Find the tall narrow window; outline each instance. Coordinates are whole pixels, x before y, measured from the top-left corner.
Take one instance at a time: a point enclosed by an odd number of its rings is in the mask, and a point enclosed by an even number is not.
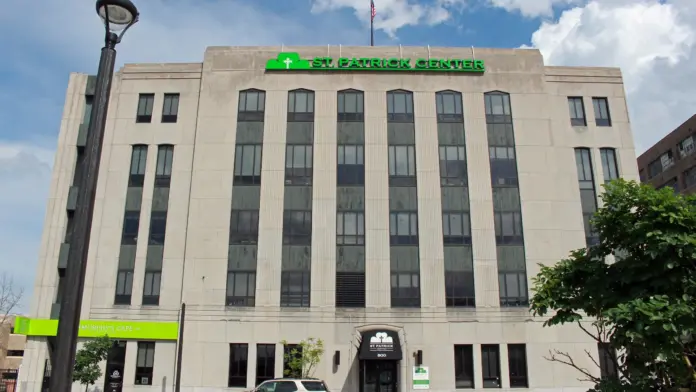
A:
[[[441,185],[446,186],[467,186],[467,169],[465,148],[463,145],[455,146],[441,145],[439,149],[440,171]]]
[[[568,97],[568,102],[571,124],[573,126],[585,126],[587,125],[584,107],[583,98],[581,97]]]
[[[312,229],[312,211],[285,210],[283,221],[283,240],[284,244],[301,245],[311,245]]]
[[[261,181],[261,171],[262,145],[258,144],[252,145],[243,145],[237,144],[235,150],[234,184],[235,185],[259,185]]]
[[[445,245],[471,245],[471,235],[470,218],[468,212],[443,212],[443,217],[442,221],[443,225],[443,241]]]
[[[176,93],[167,93],[169,94],[164,94],[163,107],[161,122],[164,123],[177,123],[179,103],[180,94]]]
[[[155,347],[155,342],[138,342],[137,356],[136,360],[135,385],[152,385],[154,363]]]
[[[598,343],[599,362],[600,368],[600,374],[602,379],[612,379],[618,377],[618,366],[617,357],[615,351],[611,347],[609,343]]]
[[[413,95],[410,91],[398,90],[387,92],[387,117],[389,122],[402,122],[411,123],[414,121],[413,108]]]
[[[455,387],[458,389],[472,389],[475,387],[474,378],[473,353],[473,345],[454,345],[455,367]]]
[[[256,270],[250,271],[233,270],[227,272],[227,285],[226,306],[241,307],[253,307],[255,304],[255,294]]]
[[[599,243],[599,238],[592,226],[591,221],[597,209],[597,205],[593,171],[590,150],[586,148],[576,148],[575,152],[578,180],[580,189],[581,205],[586,238],[586,245],[589,247]]]
[[[510,385],[511,388],[528,388],[527,360],[526,353],[526,348],[525,344],[508,344],[508,361]]]
[[[363,245],[365,240],[364,225],[364,214],[361,212],[339,212],[337,215],[337,245]]]
[[[388,148],[388,155],[389,163],[388,165],[389,175],[390,186],[416,186],[416,169],[415,146],[411,145],[390,145]]]
[[[258,385],[264,381],[275,378],[275,344],[257,344],[256,371],[256,376],[255,385]]]
[[[288,97],[288,122],[314,122],[314,91],[301,89],[299,90],[290,91]]]
[[[461,123],[463,120],[463,112],[462,97],[460,93],[453,91],[441,91],[436,94],[436,108],[439,123]]]
[[[230,244],[256,244],[258,240],[258,230],[259,210],[233,210],[231,213],[230,236],[229,241]]]
[[[617,161],[615,149],[611,148],[603,148],[599,150],[601,155],[603,174],[604,176],[604,182],[607,183],[615,179],[619,178],[619,174]]]
[[[313,145],[286,145],[286,154],[285,177],[286,185],[312,185],[313,169]]]
[[[149,93],[147,94],[140,94],[139,97],[137,111],[136,119],[136,123],[150,123],[152,119],[152,115],[154,103],[154,94]]]
[[[228,375],[228,387],[235,388],[247,388],[247,382],[248,352],[248,344],[232,343],[229,345],[230,349]]]
[[[365,178],[364,169],[364,145],[338,145],[337,166],[337,185],[341,186],[364,185]]]
[[[483,379],[483,388],[501,388],[500,371],[500,363],[499,346],[494,344],[483,344],[481,347],[481,355]]]
[[[392,212],[390,215],[390,241],[391,245],[418,245],[418,219],[417,212]]]
[[[157,163],[155,177],[155,187],[169,187],[171,179],[173,160],[174,146],[170,145],[159,145],[158,150]]]
[[[85,95],[85,102],[82,125],[83,124],[88,125],[90,124],[91,115],[93,104],[93,95]]]
[[[611,126],[611,118],[609,109],[608,100],[606,97],[592,97],[596,126]]]
[[[130,168],[130,172],[128,184],[129,187],[142,187],[144,184],[144,179],[146,167],[147,155],[148,146],[144,145],[134,145],[132,155]]]
[[[311,281],[311,270],[292,270],[288,269],[281,272],[281,290],[280,307],[310,307]]]
[[[352,90],[338,91],[338,122],[360,122],[364,121],[364,97],[362,91]]]
[[[498,274],[500,305],[504,307],[517,307],[528,306],[528,297],[523,225],[515,145],[515,139],[511,108],[510,95],[503,92],[496,91],[485,93],[484,98],[486,109],[487,135],[491,170],[491,179]]]
[[[247,122],[264,122],[265,106],[265,91],[257,90],[249,90],[241,91],[239,96],[238,111],[238,121]]]

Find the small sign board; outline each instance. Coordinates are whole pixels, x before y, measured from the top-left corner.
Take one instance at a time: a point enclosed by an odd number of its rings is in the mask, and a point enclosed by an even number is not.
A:
[[[412,389],[417,390],[426,390],[430,389],[429,386],[429,368],[425,366],[413,366],[413,378]]]

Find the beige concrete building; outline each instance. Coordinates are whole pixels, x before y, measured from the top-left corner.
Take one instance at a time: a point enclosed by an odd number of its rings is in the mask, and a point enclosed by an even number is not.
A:
[[[9,371],[19,369],[21,365],[26,341],[26,336],[14,333],[13,327],[14,327],[15,315],[9,315],[4,317],[4,322],[0,322],[0,371]]]
[[[84,320],[123,338],[105,366],[107,380],[96,385],[103,390],[172,390],[175,377],[177,339],[150,322],[177,322],[181,303],[186,302],[181,391],[243,390],[283,373],[283,340],[296,343],[310,337],[323,339],[326,351],[314,375],[325,380],[332,391],[394,392],[423,388],[442,392],[465,388],[526,388],[531,391],[586,392],[574,369],[542,359],[551,349],[569,352],[580,365],[599,373],[583,350],[599,355],[597,345],[576,327],[546,328],[527,311],[530,282],[541,264],[550,264],[596,239],[585,223],[596,207],[602,182],[617,177],[639,179],[621,72],[615,68],[546,67],[538,50],[406,47],[209,47],[200,64],[127,64],[114,78],[101,165],[82,314]],[[30,318],[56,318],[70,240],[71,215],[82,173],[80,162],[86,134],[85,108],[94,89],[92,76],[73,74],[70,78],[62,121]],[[24,392],[40,391],[53,338],[31,327],[21,379]],[[314,69],[329,61],[348,69]],[[413,377],[419,361],[429,372]],[[361,58],[397,59],[375,63]],[[424,67],[456,67],[445,71]]]

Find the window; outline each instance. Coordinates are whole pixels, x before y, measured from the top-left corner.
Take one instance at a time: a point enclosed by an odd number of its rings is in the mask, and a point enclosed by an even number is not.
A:
[[[454,91],[442,91],[436,93],[436,99],[437,121],[440,123],[459,123],[463,122],[463,113],[462,94]]]
[[[140,211],[125,211],[124,218],[122,237],[121,242],[122,245],[136,245],[138,235],[139,227]]]
[[[236,145],[235,152],[234,185],[259,185],[261,182],[262,146],[262,145],[257,144],[255,145]]]
[[[420,307],[420,272],[396,271],[391,271],[391,307]]]
[[[525,344],[508,344],[508,362],[510,386],[512,388],[528,388],[527,362],[526,355],[526,348]]]
[[[682,158],[690,155],[693,154],[695,148],[694,137],[693,135],[686,138],[679,143],[678,146],[679,151]]]
[[[411,145],[407,146],[396,146],[390,145],[388,146],[389,172],[389,178],[390,186],[416,186],[416,171],[415,146]]]
[[[467,212],[444,212],[442,215],[442,220],[444,243],[446,245],[471,245],[471,231],[469,213]]]
[[[360,122],[364,121],[364,96],[363,92],[355,90],[338,91],[338,122]]]
[[[145,145],[134,145],[132,151],[129,180],[128,187],[142,187],[144,183],[144,179],[146,167],[147,153],[148,147]]]
[[[696,167],[692,167],[692,168],[684,172],[684,177],[685,187],[688,188],[694,185],[696,185]]]
[[[312,211],[285,210],[283,220],[283,243],[290,245],[311,245],[312,229]]]
[[[364,166],[364,146],[360,145],[338,145],[337,154],[337,185],[364,185],[365,181]]]
[[[85,104],[84,108],[82,124],[89,126],[91,118],[91,114],[93,105],[94,98],[93,95],[85,95]]]
[[[523,245],[524,243],[521,212],[517,211],[494,211],[494,219],[496,239],[496,243],[499,245]]]
[[[264,122],[265,104],[265,93],[264,91],[252,89],[252,90],[241,91],[239,95],[238,112],[238,122]]]
[[[604,97],[592,97],[595,119],[596,126],[611,126],[611,119],[608,104],[608,99]]]
[[[114,302],[115,305],[130,305],[131,301],[132,286],[133,282],[133,277],[134,273],[132,269],[127,269],[120,267],[117,273],[116,290]]]
[[[145,279],[143,292],[143,296],[142,305],[159,305],[161,278],[161,270],[145,270]]]
[[[512,123],[511,112],[511,108],[509,94],[502,92],[497,91],[485,93],[484,95],[486,118],[486,122],[489,124]]]
[[[413,95],[411,92],[402,90],[393,91],[387,92],[387,118],[388,122],[405,123],[414,123],[413,108]]]
[[[312,185],[313,165],[313,145],[286,145],[286,152],[285,177],[285,185]]]
[[[658,189],[666,188],[670,188],[676,193],[680,192],[679,191],[679,185],[677,177],[674,177],[662,185],[657,188]]]
[[[154,94],[140,94],[139,97],[137,111],[136,119],[136,123],[151,123],[154,101]]]
[[[155,342],[138,342],[135,379],[134,385],[152,385],[153,372],[155,348]]]
[[[483,373],[483,388],[501,388],[500,375],[499,346],[491,344],[483,344],[481,347],[482,373]]]
[[[259,211],[257,210],[248,211],[244,210],[232,210],[231,216],[229,244],[256,244],[258,240],[258,229]]]
[[[298,391],[297,384],[296,386],[295,381],[270,381],[265,383],[258,388],[258,392],[293,392]]]
[[[310,307],[310,271],[306,270],[304,271],[282,271],[281,276],[281,290],[280,307]]]
[[[610,148],[601,148],[600,151],[602,163],[603,172],[604,176],[604,182],[607,183],[615,179],[619,178],[618,172],[618,168],[615,149]]]
[[[390,212],[390,245],[418,245],[418,220],[416,212]]]
[[[247,386],[248,349],[248,344],[232,343],[229,345],[230,353],[229,358],[228,381],[228,387],[246,388]]]
[[[288,100],[288,122],[314,122],[314,91],[302,90],[289,91]]]
[[[302,386],[308,391],[310,391],[325,392],[329,390],[327,386],[325,385],[323,381],[301,381]]]
[[[518,186],[518,176],[516,164],[516,156],[514,147],[489,147],[492,186]]]
[[[303,374],[295,374],[289,365],[290,361],[302,361],[302,346],[298,344],[288,344],[283,347],[284,351],[283,364],[283,377],[294,377],[301,378]]]
[[[337,308],[365,308],[365,272],[344,272],[336,271],[336,294],[335,303]]]
[[[454,271],[446,270],[445,275],[446,307],[475,307],[475,290],[474,275],[473,271]]]
[[[526,271],[522,270],[518,271],[508,270],[503,270],[499,268],[499,283],[500,307],[516,307],[528,305],[528,295],[527,288]]]
[[[364,220],[364,212],[337,212],[337,245],[362,245],[365,243]]]
[[[455,370],[455,387],[458,389],[472,389],[475,387],[474,380],[473,351],[473,345],[455,345],[454,348]]]
[[[584,108],[583,97],[568,97],[568,102],[571,124],[573,126],[587,126]]]
[[[170,145],[159,145],[158,150],[157,163],[155,177],[155,187],[170,187],[172,169],[174,146]]]
[[[618,368],[617,357],[615,351],[611,347],[609,343],[605,343],[601,342],[603,343],[598,343],[599,362],[600,368],[600,374],[602,379],[612,379],[618,377]]]
[[[256,373],[255,386],[267,380],[275,378],[275,344],[257,344]]]
[[[167,217],[167,211],[152,211],[151,216],[149,239],[148,245],[164,245],[165,240]]]
[[[466,154],[464,146],[439,146],[439,158],[441,185],[446,186],[467,186],[467,173]]]
[[[171,93],[167,94],[164,94],[164,100],[163,107],[161,123],[176,123],[178,115],[178,110],[180,94],[176,93]]]
[[[664,171],[674,165],[674,161],[672,153],[672,151],[670,150],[660,156],[660,160],[662,167],[662,171]]]
[[[575,148],[577,172],[580,189],[581,204],[586,236],[586,243],[588,247],[599,243],[599,238],[591,225],[591,221],[597,208],[596,196],[594,182],[590,150],[586,148]]]
[[[227,281],[226,306],[243,307],[251,307],[255,306],[255,295],[256,271],[227,271]]]
[[[24,350],[7,350],[6,355],[6,356],[13,357],[23,357],[24,353]],[[14,333],[14,332],[15,331],[11,332]]]

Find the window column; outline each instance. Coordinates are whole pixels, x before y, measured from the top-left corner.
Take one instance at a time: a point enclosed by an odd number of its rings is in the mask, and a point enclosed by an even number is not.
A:
[[[591,221],[597,209],[597,201],[591,155],[590,149],[586,148],[575,148],[575,154],[578,179],[580,191],[580,197],[586,240],[586,244],[588,247],[599,243],[599,238],[597,234],[592,228]]]
[[[521,208],[513,126],[509,94],[497,91],[484,94],[489,152],[494,215],[500,303],[500,307],[520,307],[528,305],[528,298],[525,254]]]
[[[361,308],[365,307],[365,179],[364,152],[364,93],[356,90],[338,91],[337,138],[337,169],[336,265],[336,276],[335,307]]]
[[[441,194],[445,273],[445,302],[447,307],[475,307],[473,259],[472,255],[470,211],[463,111],[462,94],[452,91],[443,91],[436,94]]]
[[[150,222],[150,230],[148,239],[142,305],[159,305],[161,282],[162,278],[163,260],[167,219],[173,158],[174,146],[170,145],[159,145],[158,150],[154,189]]]
[[[616,154],[616,150],[613,148],[601,148],[600,151],[604,180],[605,184],[611,181],[619,178],[619,172]]]
[[[285,162],[285,181],[283,227],[283,245],[281,265],[281,284],[280,307],[310,307],[310,299],[312,216],[313,149],[314,135],[314,91],[302,90],[289,91]]]
[[[128,184],[119,256],[114,304],[119,305],[130,305],[133,285],[133,280],[136,256],[136,251],[143,193],[143,188],[146,166],[148,145],[133,145]]]
[[[232,194],[227,275],[226,306],[255,306],[258,231],[260,199],[261,170],[265,108],[265,92],[258,90],[246,90],[239,93],[235,154],[235,161]]]
[[[418,225],[418,211],[415,143],[415,127],[413,109],[413,95],[411,91],[395,90],[387,93],[387,111],[389,190],[390,234],[391,307],[421,307]]]

